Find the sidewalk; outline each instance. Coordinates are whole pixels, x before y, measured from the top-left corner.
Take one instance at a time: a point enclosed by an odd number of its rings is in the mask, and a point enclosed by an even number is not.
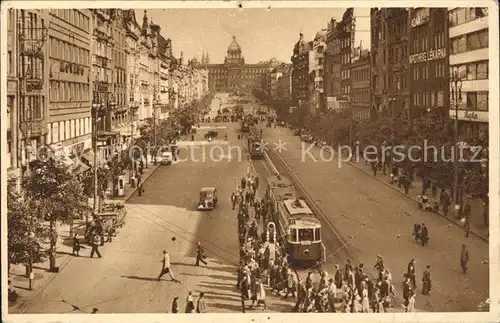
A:
[[[418,178],[412,182],[408,195],[404,194],[404,187],[398,188],[398,183],[390,184],[389,180],[390,178],[388,169],[385,176],[381,170],[377,172],[377,176],[374,176],[370,166],[366,165],[364,161],[355,161],[353,162],[348,162],[348,164],[373,177],[385,185],[390,187],[411,199],[417,203],[417,196],[421,193],[423,184],[421,180]],[[471,208],[470,225],[470,233],[487,242],[489,242],[489,231],[483,222],[483,210],[482,201],[477,198],[470,201]],[[445,218],[456,225],[462,227],[461,222],[452,214],[453,210],[450,206],[450,212],[447,217],[443,214],[441,208],[438,213],[438,214]],[[432,195],[431,191],[429,188],[427,195],[430,196]]]
[[[58,274],[49,272],[49,259],[42,263],[38,263],[33,266],[34,282],[33,289],[29,291],[29,280],[25,275],[25,266],[21,265],[12,265],[9,274],[9,278],[12,282],[12,285],[20,296],[16,303],[8,306],[11,313],[21,311],[24,303],[32,299],[42,293],[44,289]],[[56,265],[59,266],[59,271],[62,271],[74,258],[72,255],[72,239],[70,233],[70,226],[66,224],[57,226],[58,236],[58,242],[56,260]],[[137,188],[132,188],[127,180],[125,187],[125,196],[114,198],[108,198],[109,201],[122,202],[126,202],[135,192]],[[81,238],[85,231],[85,219],[74,220],[73,230],[73,234],[78,233]],[[148,168],[144,168],[144,174],[141,176],[144,183],[154,172],[159,167],[148,163]]]

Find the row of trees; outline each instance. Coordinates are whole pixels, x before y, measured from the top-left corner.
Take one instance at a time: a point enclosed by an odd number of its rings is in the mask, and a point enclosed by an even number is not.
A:
[[[258,98],[266,102],[275,109],[278,118],[296,127],[305,128],[315,137],[335,147],[339,145],[352,145],[359,144],[361,150],[369,145],[377,147],[400,145],[403,153],[408,157],[411,153],[411,159],[406,157],[401,166],[411,173],[415,173],[419,176],[433,179],[439,187],[453,189],[454,183],[454,167],[453,158],[461,157],[458,162],[460,191],[468,196],[480,197],[487,203],[488,195],[488,136],[471,137],[461,134],[455,144],[455,133],[454,120],[433,110],[421,117],[410,120],[404,118],[391,116],[385,112],[375,114],[366,120],[354,120],[351,109],[346,109],[339,111],[322,111],[313,116],[307,113],[306,109],[294,109],[290,111],[291,101],[273,99],[261,93]],[[437,154],[430,148],[425,153],[425,147],[436,147]],[[421,150],[409,148],[413,146],[423,147]]]
[[[91,211],[88,205],[88,197],[80,180],[67,165],[57,159],[51,158],[38,159],[31,162],[21,181],[20,190],[15,179],[9,179],[8,184],[7,209],[8,227],[8,264],[25,264],[29,275],[34,263],[41,262],[49,258],[51,271],[56,267],[56,252],[58,235],[56,225],[63,223],[71,224],[75,217],[80,217]],[[47,244],[49,248],[46,252]]]

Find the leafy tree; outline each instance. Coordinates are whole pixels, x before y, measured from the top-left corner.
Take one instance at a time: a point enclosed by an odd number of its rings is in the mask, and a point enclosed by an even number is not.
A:
[[[27,268],[28,274],[32,271],[32,265],[35,263],[43,262],[45,258],[45,254],[42,246],[48,242],[49,233],[48,229],[43,223],[35,209],[31,207],[32,201],[22,196],[22,194],[17,192],[15,180],[10,178],[7,187],[7,208],[8,246],[7,248],[9,269],[11,264],[25,264]]]
[[[24,191],[25,196],[30,203],[30,206],[38,215],[42,219],[48,220],[50,224],[50,243],[49,256],[51,269],[56,266],[57,233],[55,228],[56,222],[71,223],[73,218],[73,214],[88,212],[87,198],[84,193],[83,187],[78,179],[69,170],[67,166],[60,161],[53,158],[36,159],[30,163],[30,175],[23,178],[22,186]]]

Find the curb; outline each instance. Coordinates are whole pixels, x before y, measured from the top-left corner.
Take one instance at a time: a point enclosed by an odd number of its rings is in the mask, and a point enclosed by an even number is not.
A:
[[[347,164],[356,169],[360,171],[382,183],[386,186],[389,187],[398,192],[402,195],[416,202],[418,202],[419,201],[415,198],[409,195],[403,193],[400,189],[389,183],[383,180],[378,177],[371,174],[359,166],[351,162],[347,162]],[[439,214],[438,215],[459,227],[463,228],[461,224],[452,218],[445,215],[440,212],[431,212],[437,214]],[[489,244],[489,239],[486,238],[478,234],[471,230],[470,233],[471,234],[484,241]]]

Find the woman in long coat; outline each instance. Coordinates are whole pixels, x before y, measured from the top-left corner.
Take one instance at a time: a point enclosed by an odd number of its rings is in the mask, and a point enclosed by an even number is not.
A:
[[[366,282],[363,281],[361,284],[361,309],[363,313],[367,313],[369,312],[370,304],[368,294],[368,288]]]

